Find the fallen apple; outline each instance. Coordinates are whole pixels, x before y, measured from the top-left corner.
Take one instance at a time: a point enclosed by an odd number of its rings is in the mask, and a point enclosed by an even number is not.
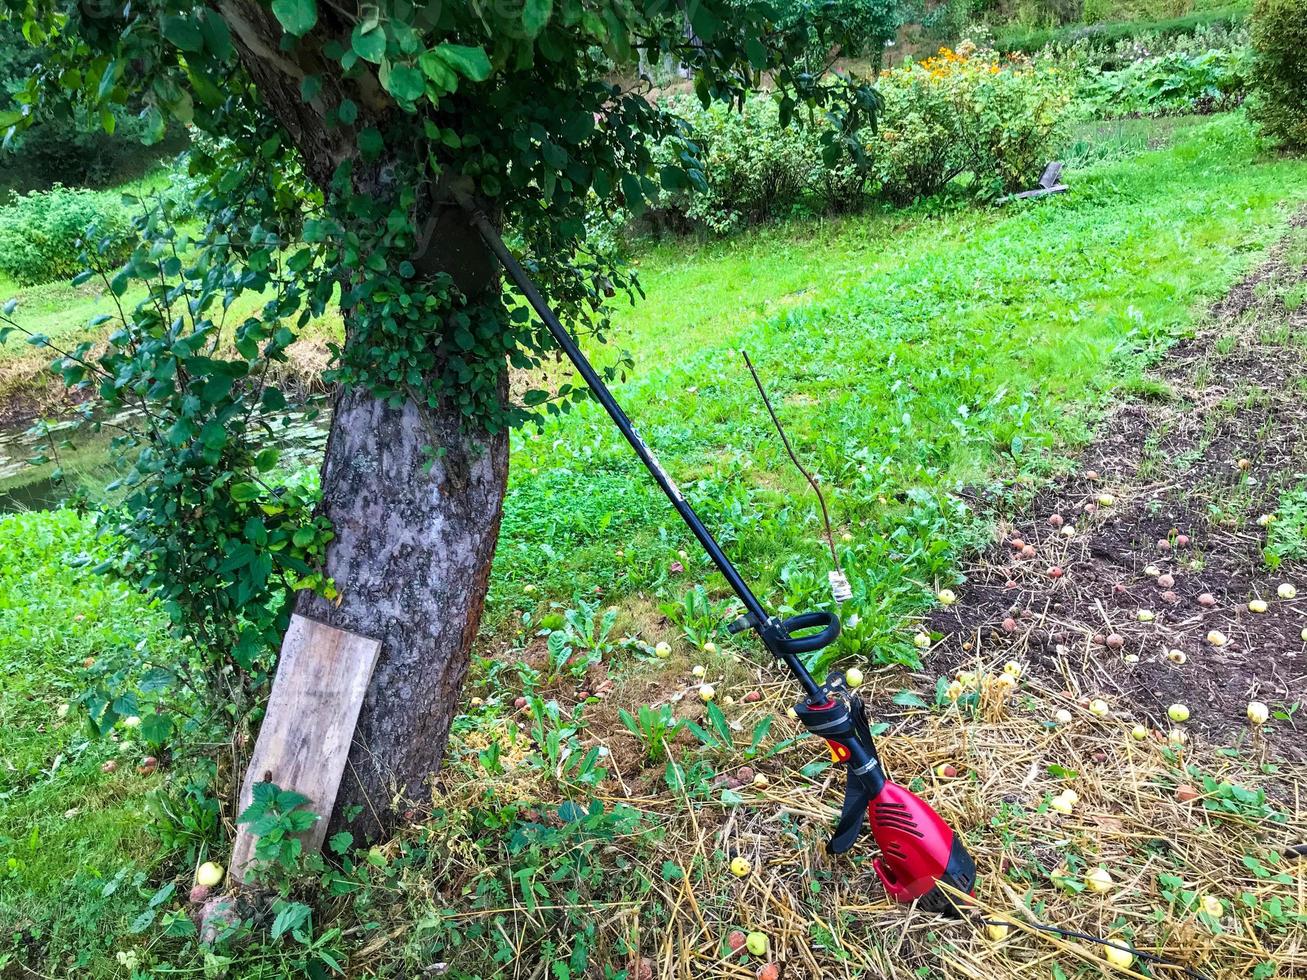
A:
[[[1010,633],[1015,631],[1017,627],[1016,621],[1012,617],[1008,617],[1003,620],[1001,625],[1004,631]]]
[[[732,930],[727,937],[727,944],[729,949],[733,952],[738,952],[745,947],[746,941],[746,936],[744,932],[740,930]]]
[[[1250,722],[1255,725],[1261,725],[1266,723],[1269,718],[1269,707],[1265,703],[1258,701],[1253,701],[1248,704],[1246,713]]]
[[[694,665],[691,671],[692,675],[697,678],[702,678],[706,672],[704,665]]]
[[[931,646],[931,638],[927,633],[919,632],[914,636],[914,646],[918,649],[925,650]]]
[[[754,931],[749,933],[746,939],[746,947],[750,953],[755,956],[761,956],[765,954],[769,947],[769,940],[767,935],[761,932]]]
[[[1167,710],[1167,714],[1171,721],[1177,723],[1182,723],[1188,720],[1190,716],[1190,712],[1187,706],[1182,703],[1172,703]]]
[[[1189,784],[1179,784],[1174,791],[1174,798],[1181,803],[1190,803],[1200,798],[1200,793],[1197,788]]]
[[[116,771],[118,764],[115,760],[110,759],[101,764],[101,771],[105,773],[112,773]]]
[[[220,864],[210,861],[200,865],[195,874],[195,880],[197,884],[211,888],[220,884],[225,875],[225,870]]]
[[[1051,578],[1058,579],[1064,576],[1064,570],[1059,565],[1054,565],[1049,567],[1047,574]]]
[[[1102,507],[1110,507],[1114,505],[1115,499],[1113,495],[1108,493],[1101,493],[1096,498],[1096,503]]]
[[[1167,739],[1169,744],[1176,747],[1183,746],[1187,741],[1187,735],[1182,729],[1174,728],[1168,732]]]
[[[1114,633],[1110,633],[1104,640],[1105,645],[1112,650],[1119,650],[1123,648],[1125,641],[1121,635]]]
[[[985,930],[986,936],[991,942],[1000,942],[1006,939],[1010,933],[1010,928],[1007,924],[999,922],[991,922],[986,924]]]
[[[1268,605],[1264,600],[1258,599],[1252,599],[1247,604],[1248,612],[1256,614],[1265,614],[1268,610]]]
[[[1131,736],[1138,741],[1144,741],[1148,739],[1150,734],[1149,729],[1145,726],[1141,724],[1135,724],[1131,730]]]
[[[715,688],[710,684],[702,684],[698,690],[699,696],[704,703],[712,701],[715,696]]]
[[[1217,601],[1211,593],[1205,592],[1197,596],[1197,602],[1202,606],[1206,608],[1216,607]]]
[[[1014,660],[1009,660],[1004,664],[1003,673],[1015,679],[1019,679],[1023,673],[1023,668],[1021,664]]]
[[[1136,617],[1139,622],[1152,622],[1155,618],[1155,614],[1153,611],[1146,609],[1141,609],[1137,611]]]
[[[1099,718],[1106,718],[1110,713],[1110,707],[1106,701],[1102,699],[1097,698],[1090,701],[1088,707],[1089,712]]]
[[[1164,590],[1173,588],[1175,584],[1174,576],[1165,573],[1158,576],[1156,580],[1158,586]]]
[[[1224,912],[1224,906],[1220,899],[1213,895],[1207,894],[1201,899],[1200,906],[1203,912],[1214,918],[1220,918]]]
[[[941,605],[950,606],[956,602],[957,598],[955,593],[950,589],[945,588],[940,590],[937,594],[937,598]]]
[[[958,769],[953,765],[949,763],[943,763],[936,767],[935,774],[938,778],[945,779],[949,779],[956,778],[959,773]]]
[[[965,689],[963,685],[958,680],[953,680],[946,686],[946,696],[949,701],[954,702],[958,701],[964,693]]]
[[[1186,663],[1187,659],[1187,654],[1183,651],[1179,649],[1172,649],[1166,652],[1166,659],[1170,662],[1177,665],[1182,665]]]
[[[1027,544],[1022,549],[1020,553],[1023,559],[1033,559],[1037,553],[1035,548],[1031,545]]]
[[[1212,630],[1208,632],[1206,639],[1210,645],[1219,647],[1224,646],[1227,642],[1226,636],[1221,632],[1217,630]]]
[[[705,653],[712,655],[717,653],[718,649],[715,643],[711,641],[708,641],[703,644],[702,648]]]
[[[1064,523],[1064,519],[1060,513],[1053,513],[1048,519],[1048,523],[1051,527],[1058,528],[1062,527]]]
[[[1059,724],[1070,724],[1073,720],[1073,714],[1067,709],[1063,708],[1058,710],[1055,714],[1055,721]]]
[[[1281,584],[1277,588],[1277,595],[1284,600],[1291,600],[1295,598],[1297,594],[1296,587],[1291,583],[1286,582]]]
[[[1092,870],[1085,876],[1084,883],[1089,890],[1098,893],[1105,893],[1113,887],[1114,882],[1109,872],[1104,867],[1099,867]]]
[[[1105,959],[1112,965],[1121,969],[1129,969],[1133,963],[1134,957],[1130,951],[1106,944],[1103,948]]]
[[[659,641],[656,645],[654,650],[656,657],[663,659],[670,657],[672,650],[670,644],[665,641]]]
[[[742,878],[750,874],[751,870],[751,865],[749,861],[742,856],[736,856],[731,861],[729,865],[729,869],[732,874],[737,877]]]
[[[764,965],[759,968],[756,974],[756,980],[779,980],[780,974],[780,970],[779,965],[773,962]]]
[[[1074,801],[1064,795],[1060,794],[1051,799],[1049,805],[1052,810],[1064,815],[1070,815],[1073,811],[1074,805]]]
[[[864,682],[864,676],[862,671],[856,667],[851,667],[845,673],[845,679],[846,685],[850,688],[856,688],[861,686]]]

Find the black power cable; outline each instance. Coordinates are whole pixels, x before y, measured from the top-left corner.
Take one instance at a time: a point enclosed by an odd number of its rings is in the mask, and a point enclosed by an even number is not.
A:
[[[1026,921],[1023,924],[1034,930],[1094,943],[1130,953],[1137,958],[1146,962],[1175,968],[1183,971],[1184,975],[1194,980],[1212,980],[1209,976],[1193,968],[1166,957],[1144,951],[1125,943],[1086,933],[1061,927]],[[1000,920],[981,920],[984,925],[998,925],[1011,926],[1012,922]]]

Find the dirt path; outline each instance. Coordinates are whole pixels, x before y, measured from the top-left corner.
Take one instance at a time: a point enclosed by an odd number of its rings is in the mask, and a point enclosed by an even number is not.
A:
[[[1152,374],[1156,397],[1124,406],[1111,416],[1083,457],[1081,471],[1049,488],[1005,527],[1008,533],[974,563],[956,605],[933,615],[930,626],[948,636],[927,666],[942,673],[972,661],[1019,660],[1059,677],[1073,696],[1129,702],[1159,730],[1168,730],[1167,706],[1179,701],[1191,708],[1190,734],[1240,746],[1253,738],[1245,716],[1249,700],[1265,701],[1277,715],[1266,735],[1277,758],[1307,760],[1304,717],[1296,708],[1307,696],[1307,567],[1289,562],[1272,572],[1263,553],[1269,533],[1258,516],[1275,512],[1281,493],[1307,481],[1307,223],[1304,211],[1268,260],[1218,303],[1202,333],[1174,347]],[[1286,581],[1297,588],[1299,597],[1286,601],[1277,591]],[[1249,611],[1249,601],[1265,601],[1266,612]],[[1227,638],[1222,646],[1209,641],[1212,630]]]

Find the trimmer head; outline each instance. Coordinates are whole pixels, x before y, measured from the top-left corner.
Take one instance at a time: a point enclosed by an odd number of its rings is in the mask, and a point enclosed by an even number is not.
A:
[[[795,706],[796,715],[809,731],[826,739],[834,762],[848,769],[848,783],[839,821],[826,849],[833,854],[844,853],[855,844],[865,820],[882,854],[872,864],[891,899],[906,903],[918,901],[924,909],[940,913],[960,914],[957,898],[937,886],[943,882],[962,893],[971,895],[976,877],[974,861],[954,831],[926,802],[886,777],[872,741],[863,702],[857,695],[846,691],[839,678],[823,687],[829,694],[826,703],[813,706],[805,702]]]

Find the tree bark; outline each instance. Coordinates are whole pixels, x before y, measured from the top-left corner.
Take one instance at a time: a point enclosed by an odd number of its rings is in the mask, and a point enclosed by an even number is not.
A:
[[[430,779],[439,767],[480,620],[498,533],[508,468],[508,441],[505,433],[476,440],[461,430],[457,412],[421,409],[410,402],[397,409],[356,387],[338,395],[322,472],[323,508],[337,535],[327,551],[327,569],[342,594],[338,604],[307,594],[300,600],[300,613],[382,641],[381,654],[363,705],[331,827],[339,830],[354,807],[363,808],[350,828],[358,838],[375,839],[394,825],[396,810],[410,800],[425,807],[431,800]],[[423,447],[441,447],[446,452],[428,471]]]
[[[300,614],[381,641],[381,652],[362,709],[330,827],[341,829],[355,808],[362,808],[348,827],[358,839],[375,840],[393,828],[404,803],[430,804],[430,780],[439,767],[482,613],[507,480],[508,437],[470,433],[454,406],[425,407],[410,400],[397,409],[360,386],[338,392],[322,470],[323,512],[332,522],[335,536],[326,552],[326,568],[341,596],[335,603],[305,593],[297,602]],[[350,127],[326,127],[327,110],[349,96],[369,120],[385,132],[385,114],[393,108],[367,71],[347,79],[310,44],[282,51],[280,30],[267,7],[253,0],[219,0],[219,7],[266,110],[281,124],[299,150],[306,174],[325,191],[340,161],[357,153]],[[459,208],[436,204],[426,240],[412,260],[423,276],[446,271],[466,296],[498,287],[498,266]],[[383,159],[369,163],[364,180],[380,191],[390,167]],[[300,82],[307,74],[318,74],[323,86],[310,103],[301,98]],[[507,366],[500,377],[500,397],[507,400]],[[346,310],[347,346],[352,331]]]

